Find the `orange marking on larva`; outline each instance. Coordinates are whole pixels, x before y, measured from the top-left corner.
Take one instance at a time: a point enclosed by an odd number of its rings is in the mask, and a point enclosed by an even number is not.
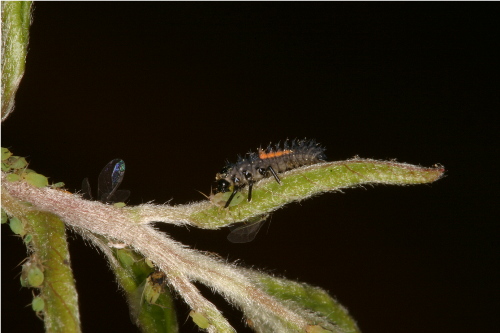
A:
[[[262,159],[266,159],[273,158],[293,153],[293,151],[291,150],[287,150],[272,152],[267,153],[263,150],[260,150],[259,154],[259,158]]]

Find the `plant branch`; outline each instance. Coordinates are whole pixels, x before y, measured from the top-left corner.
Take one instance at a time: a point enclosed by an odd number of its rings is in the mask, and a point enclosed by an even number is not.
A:
[[[244,200],[240,203],[227,209],[222,209],[226,201],[217,200],[222,193],[210,196],[211,201],[204,201],[187,205],[174,206],[147,204],[124,208],[139,223],[149,223],[153,221],[177,224],[189,224],[200,228],[217,229],[238,222],[246,221],[281,208],[286,204],[295,201],[299,201],[325,192],[338,191],[342,189],[369,184],[408,185],[430,183],[439,179],[444,174],[444,168],[440,166],[425,168],[409,164],[389,161],[356,158],[344,161],[330,162],[316,164],[292,170],[280,175],[283,185],[277,184],[272,177],[262,180],[254,187],[251,204]]]
[[[441,167],[423,168],[401,163],[354,159],[349,161],[324,163],[294,170],[283,175],[283,187],[266,180],[260,182],[253,204],[242,203],[226,210],[209,201],[187,205],[173,206],[152,204],[119,208],[93,201],[84,200],[78,195],[45,187],[39,188],[22,181],[6,181],[6,174],[2,175],[2,204],[7,212],[11,213],[11,198],[30,203],[35,209],[57,215],[68,225],[84,235],[94,234],[127,246],[150,260],[166,274],[170,286],[179,293],[197,316],[206,319],[208,332],[232,332],[232,328],[215,306],[201,295],[191,281],[203,283],[223,295],[233,304],[239,307],[257,331],[314,331],[317,327],[333,332],[357,331],[356,325],[341,306],[334,302],[332,306],[345,315],[333,321],[325,314],[302,301],[294,303],[288,299],[280,299],[281,291],[273,295],[273,289],[268,282],[277,280],[273,277],[229,264],[220,259],[188,248],[154,229],[148,222],[157,221],[178,224],[188,224],[209,228],[218,228],[233,222],[241,221],[276,209],[291,201],[303,199],[315,194],[369,183],[402,184],[427,183],[440,178],[445,170]],[[107,246],[101,242],[100,248]],[[301,285],[302,290],[308,289]]]

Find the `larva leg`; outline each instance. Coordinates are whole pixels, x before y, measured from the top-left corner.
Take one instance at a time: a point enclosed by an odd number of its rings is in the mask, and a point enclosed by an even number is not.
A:
[[[253,184],[256,182],[252,181],[249,181],[248,197],[248,202],[250,202],[252,198],[252,192]]]
[[[272,174],[274,178],[278,183],[279,184],[281,185],[282,184],[281,181],[278,176],[274,169],[273,170],[272,166],[270,166],[266,169]]]
[[[241,187],[234,186],[234,189],[231,195],[225,205],[224,208],[228,208],[230,204],[237,192],[239,192],[240,188]]]
[[[248,193],[248,202],[250,202],[251,201],[252,193],[253,184],[255,183],[253,180],[252,174],[251,173],[247,171],[243,171],[243,175],[244,175],[247,181],[249,186]]]

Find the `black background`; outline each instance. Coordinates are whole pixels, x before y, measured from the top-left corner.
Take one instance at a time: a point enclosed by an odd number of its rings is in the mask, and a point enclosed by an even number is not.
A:
[[[371,186],[316,197],[276,212],[254,241],[245,245],[226,242],[227,230],[211,231],[159,226],[182,242],[270,272],[325,288],[350,310],[363,332],[492,332],[499,327],[498,216],[493,214],[498,201],[497,178],[499,89],[498,72],[498,8],[484,4],[354,3],[40,3],[35,5],[26,73],[19,90],[15,112],[2,124],[2,145],[29,159],[31,168],[57,182],[63,180],[70,191],[78,191],[83,177],[90,177],[93,186],[102,167],[113,158],[124,158],[128,169],[121,188],[132,190],[130,205],[148,202],[180,204],[204,199],[196,190],[208,193],[216,172],[238,154],[287,138],[315,138],[326,147],[329,160],[342,160],[358,155],[365,158],[390,159],[426,166],[442,163],[447,170],[447,177],[431,185],[407,187]],[[128,317],[127,306],[102,256],[71,232],[70,247],[79,296],[84,332],[137,332]],[[31,291],[20,288],[16,266],[26,255],[22,242],[6,226],[2,227],[2,328],[10,332],[43,332],[43,324],[30,310]],[[180,300],[178,316],[182,332],[197,331]],[[231,322],[242,331],[239,312],[223,307]],[[221,298],[205,291],[211,299],[222,304]]]

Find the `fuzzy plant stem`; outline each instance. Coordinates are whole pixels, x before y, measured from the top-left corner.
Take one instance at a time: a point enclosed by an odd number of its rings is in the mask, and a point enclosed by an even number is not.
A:
[[[235,221],[235,215],[241,220],[276,209],[289,202],[323,192],[365,183],[406,184],[428,183],[440,178],[445,170],[441,167],[425,168],[400,163],[355,159],[350,161],[325,163],[294,170],[282,176],[287,186],[274,188],[275,184],[264,181],[252,205],[245,203],[227,210],[215,207],[209,201],[182,206],[148,205],[121,208],[83,199],[78,195],[45,187],[38,188],[22,181],[6,181],[6,175],[2,175],[2,204],[7,213],[13,213],[11,206],[15,199],[30,203],[32,208],[59,216],[66,224],[91,240],[90,234],[103,236],[114,243],[122,243],[150,260],[166,274],[170,285],[192,309],[194,313],[207,321],[206,329],[210,332],[232,332],[233,328],[214,305],[202,296],[192,282],[203,283],[224,296],[228,301],[241,309],[249,321],[258,325],[256,330],[312,332],[319,326],[313,323],[322,322],[320,330],[324,328],[331,332],[357,332],[355,324],[345,328],[310,315],[311,311],[298,309],[287,301],[281,301],[266,291],[266,276],[256,277],[256,273],[225,262],[220,259],[191,249],[173,240],[169,236],[154,229],[148,222],[157,221],[178,224],[188,224],[208,228],[218,228]],[[273,193],[272,207],[266,196]],[[220,216],[221,212],[226,216],[232,216],[226,220]]]
[[[148,225],[137,224],[132,221],[118,208],[91,201],[83,200],[74,195],[48,188],[35,188],[24,182],[3,182],[6,190],[1,195],[6,196],[11,195],[22,201],[28,201],[42,211],[48,211],[61,217],[69,225],[76,229],[85,230],[127,244],[138,252],[148,258],[167,273],[171,285],[183,298],[193,310],[209,318],[213,328],[208,331],[232,331],[231,327],[213,304],[206,300],[192,284],[191,280],[199,281],[217,290],[250,314],[258,310],[264,313],[270,313],[285,318],[285,320],[305,329],[307,323],[294,313],[283,307],[271,297],[257,289],[246,277],[231,266],[221,261],[190,249],[180,244]],[[3,207],[11,214],[7,205]]]

